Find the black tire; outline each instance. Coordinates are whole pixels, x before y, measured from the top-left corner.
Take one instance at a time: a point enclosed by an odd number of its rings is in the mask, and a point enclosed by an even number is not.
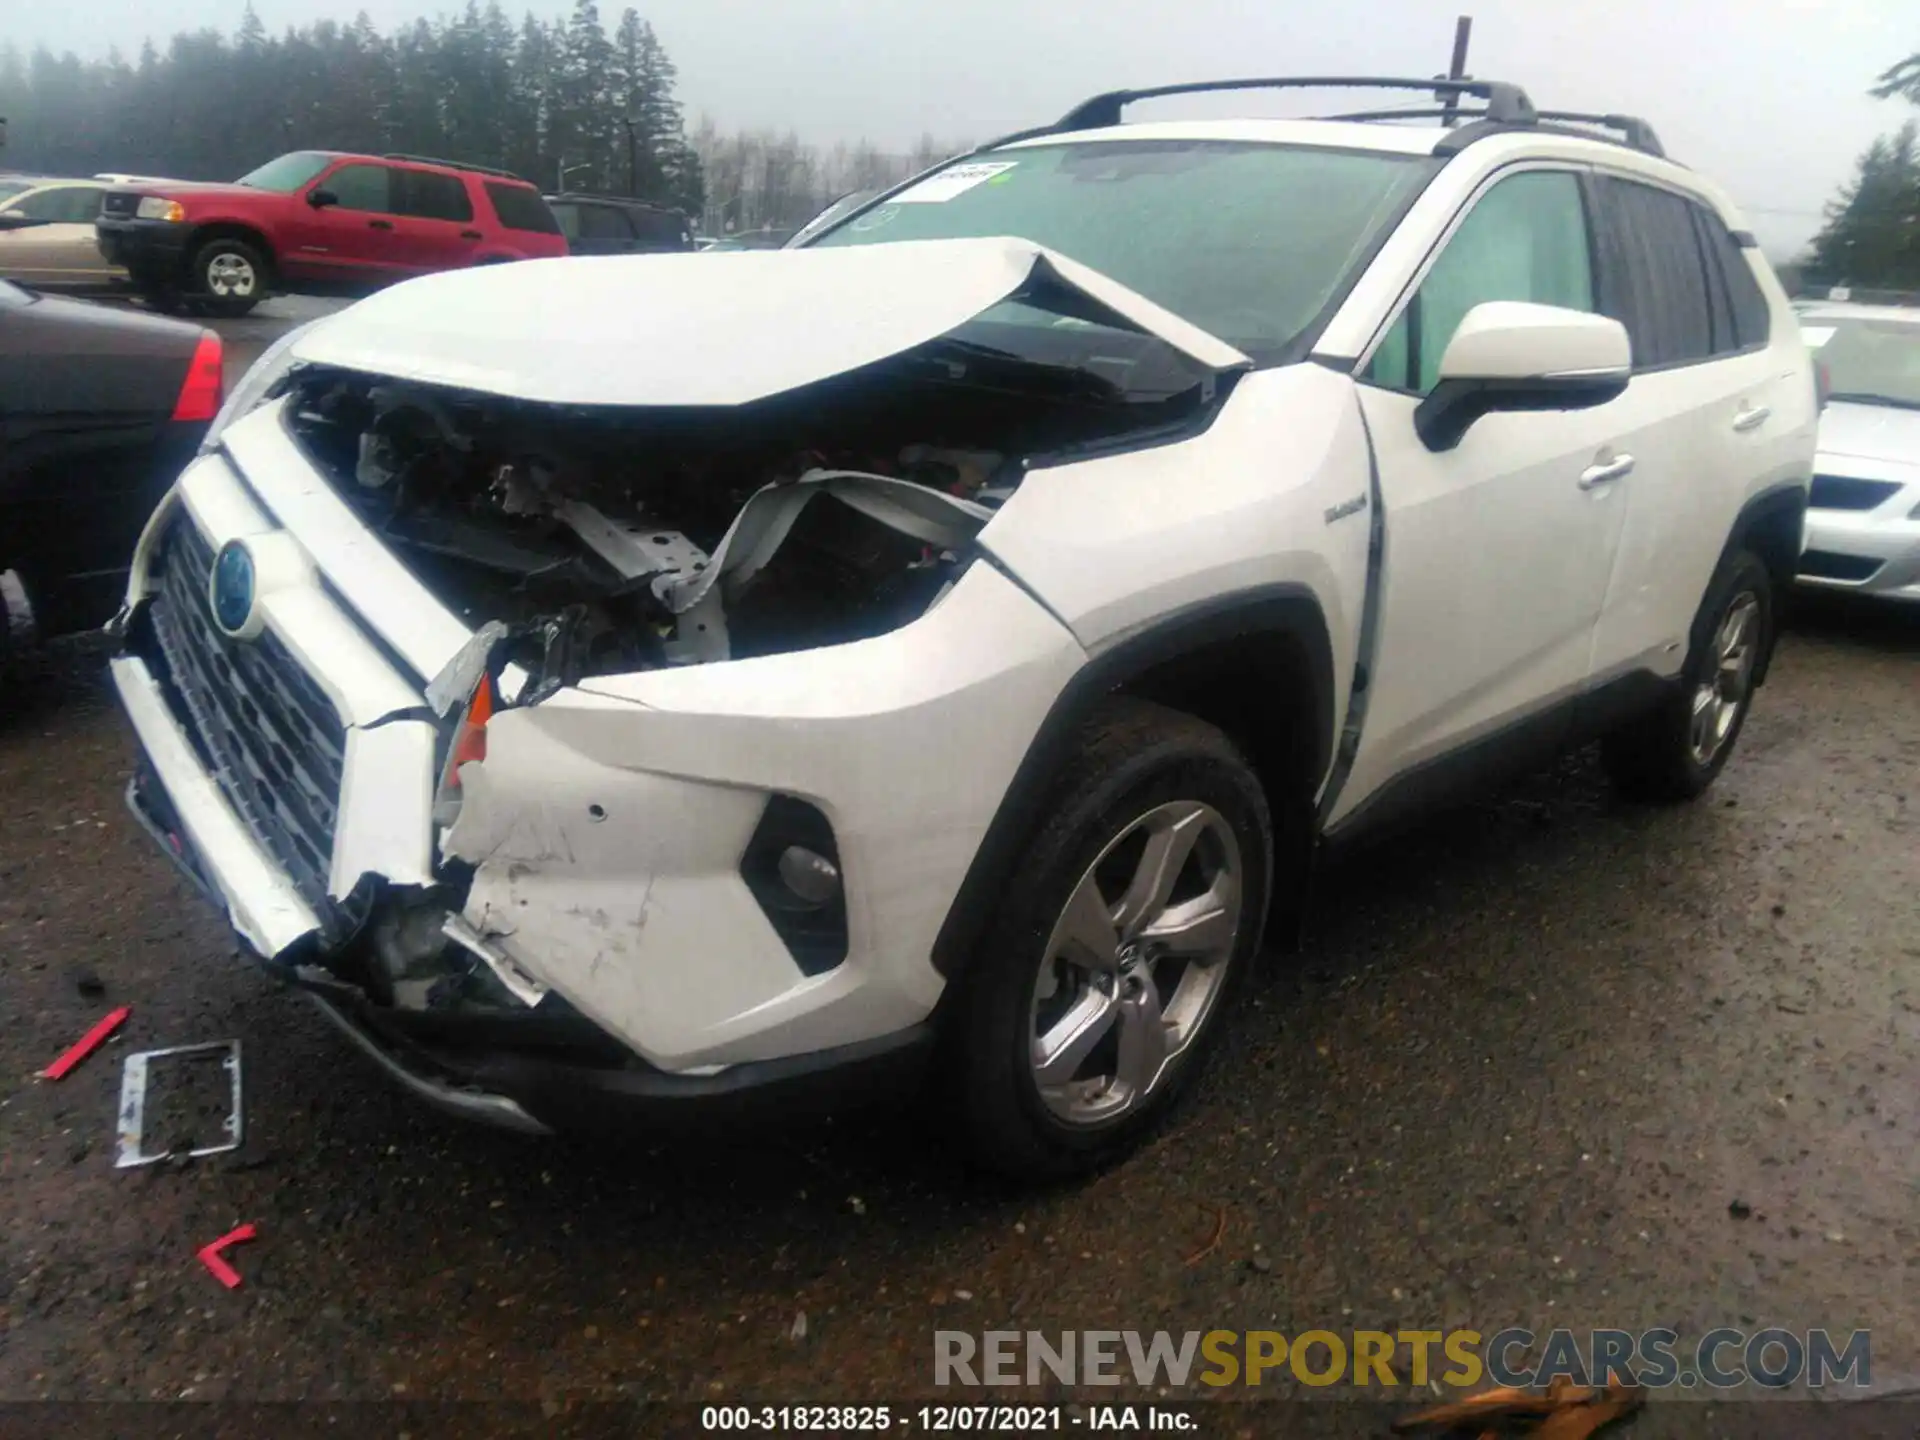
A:
[[[1044,823],[1026,846],[997,916],[961,978],[941,1064],[972,1156],[983,1166],[1021,1180],[1059,1179],[1094,1169],[1125,1154],[1161,1122],[1213,1050],[1238,988],[1253,965],[1271,891],[1273,840],[1267,800],[1253,770],[1222,732],[1196,719],[1143,701],[1114,701],[1084,727],[1074,758],[1058,778]],[[1119,837],[1147,834],[1130,828],[1160,806],[1193,801],[1212,812],[1194,856],[1209,848],[1216,859],[1238,852],[1240,911],[1230,946],[1221,941],[1224,969],[1192,1025],[1189,1039],[1132,1107],[1104,1122],[1068,1122],[1049,1108],[1032,1062],[1043,961],[1054,992],[1058,973],[1046,954],[1054,927],[1081,882]],[[1089,982],[1112,987],[1165,984],[1182,962],[1162,960],[1158,972],[1123,971]],[[1130,863],[1123,849],[1108,857],[1124,871]],[[1231,832],[1232,848],[1221,843],[1221,831]],[[1181,871],[1189,881],[1203,869]]]
[[[271,273],[268,261],[256,247],[241,239],[223,236],[206,241],[194,253],[188,269],[188,293],[208,315],[234,317],[247,314],[268,295]]]
[[[1709,587],[1691,631],[1688,657],[1678,687],[1659,707],[1607,736],[1602,748],[1604,763],[1620,791],[1631,798],[1654,803],[1676,803],[1695,799],[1711,785],[1731,754],[1751,707],[1755,674],[1770,652],[1775,637],[1776,603],[1770,571],[1758,557],[1742,549],[1726,556]],[[1717,741],[1704,759],[1696,747],[1695,712],[1703,690],[1722,668],[1718,645],[1731,616],[1749,602],[1755,609],[1737,702],[1717,730]],[[1725,683],[1716,687],[1716,695],[1724,696]]]

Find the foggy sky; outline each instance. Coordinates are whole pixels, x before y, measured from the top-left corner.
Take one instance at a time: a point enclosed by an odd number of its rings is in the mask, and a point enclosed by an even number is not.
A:
[[[864,138],[902,149],[921,133],[970,141],[1051,119],[1088,93],[1124,86],[1243,74],[1433,74],[1445,68],[1456,13],[1475,15],[1471,73],[1521,82],[1541,106],[1636,113],[1652,121],[1672,155],[1718,179],[1744,208],[1769,254],[1788,256],[1820,225],[1820,210],[1869,141],[1916,111],[1865,95],[1876,74],[1920,47],[1914,0],[1349,0],[1350,4],[1237,0],[645,0],[639,6],[677,64],[689,122],[706,113],[724,128],[790,128],[819,145]],[[144,38],[207,25],[233,32],[245,0],[82,0],[63,7],[10,0],[0,39],[96,55],[113,43],[131,58]],[[457,7],[451,0],[254,0],[270,33],[327,16],[346,22],[363,5],[379,29]],[[502,1],[509,13],[563,14],[570,0]],[[1167,102],[1153,114],[1218,113],[1208,104]],[[603,18],[612,24],[623,0],[600,0]]]

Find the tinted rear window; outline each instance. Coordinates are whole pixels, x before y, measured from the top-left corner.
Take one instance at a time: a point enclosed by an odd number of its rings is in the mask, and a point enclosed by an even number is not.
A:
[[[508,229],[558,235],[562,233],[558,224],[539,194],[533,188],[493,182],[488,182],[485,187],[490,201],[501,224]]]
[[[458,222],[471,221],[472,207],[465,185],[454,176],[419,170],[395,171],[396,208],[399,213],[416,217]]]
[[[633,235],[624,214],[613,207],[593,205],[579,206],[579,233],[583,238],[631,242]]]
[[[1628,181],[1602,177],[1598,182],[1611,262],[1604,310],[1625,325],[1631,338],[1636,371],[1703,361],[1713,354],[1713,327],[1705,257],[1695,232],[1689,201],[1672,192]]]

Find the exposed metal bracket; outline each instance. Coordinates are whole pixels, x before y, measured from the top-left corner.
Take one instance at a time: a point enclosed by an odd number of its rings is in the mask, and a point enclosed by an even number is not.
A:
[[[221,1063],[230,1078],[230,1110],[221,1127],[225,1138],[220,1142],[186,1151],[187,1158],[198,1158],[234,1151],[243,1141],[243,1091],[240,1041],[235,1040],[165,1048],[133,1054],[125,1059],[118,1117],[118,1150],[115,1168],[131,1168],[171,1158],[175,1152],[165,1150],[152,1153],[143,1150],[146,1094],[152,1061],[202,1054],[225,1053]]]

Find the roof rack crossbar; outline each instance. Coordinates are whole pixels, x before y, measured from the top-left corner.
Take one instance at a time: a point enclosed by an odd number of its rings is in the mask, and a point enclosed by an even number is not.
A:
[[[1614,113],[1603,114],[1556,110],[1538,112],[1539,121],[1561,122],[1594,126],[1619,132],[1629,147],[1657,157],[1665,158],[1665,152],[1652,126],[1644,120],[1634,116]]]
[[[1373,89],[1413,91],[1440,96],[1471,97],[1486,101],[1488,119],[1511,124],[1529,124],[1537,115],[1531,101],[1521,87],[1500,81],[1398,77],[1271,77],[1194,82],[1101,93],[1078,104],[1052,127],[1055,131],[1101,128],[1119,125],[1123,108],[1143,100],[1182,95],[1258,89]]]
[[[380,157],[389,160],[433,165],[459,171],[483,174],[514,180],[523,180],[521,176],[509,170],[474,163],[457,161],[436,157],[408,153],[390,152]]]

